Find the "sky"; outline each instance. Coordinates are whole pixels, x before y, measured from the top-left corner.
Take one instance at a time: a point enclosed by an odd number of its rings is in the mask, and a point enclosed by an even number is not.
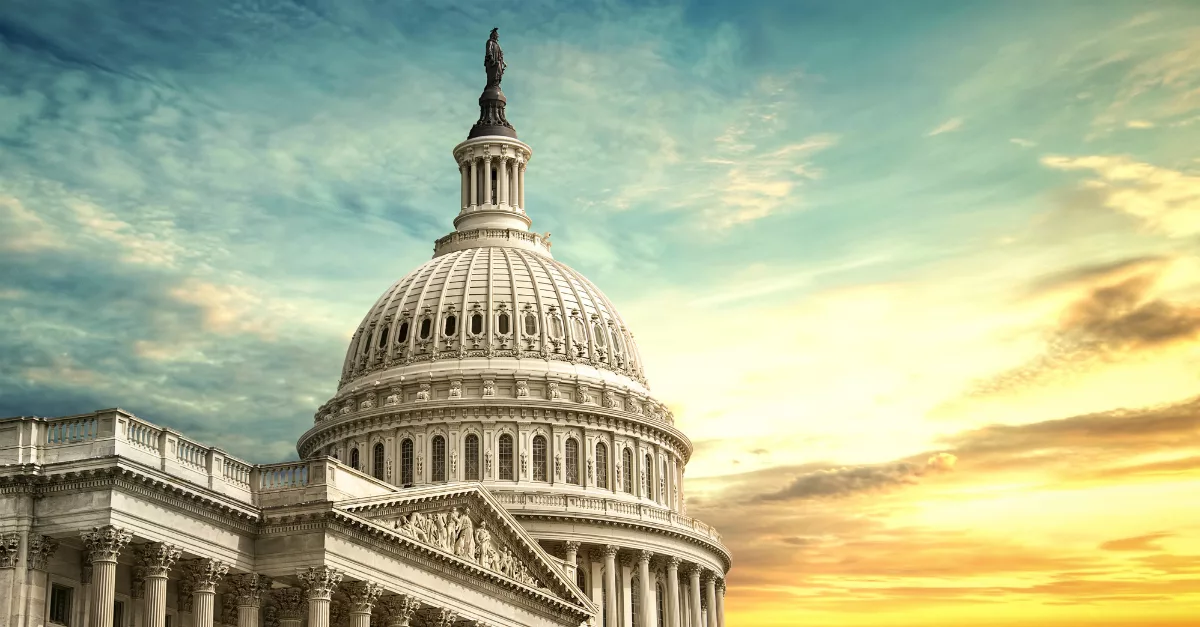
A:
[[[729,627],[907,625],[1167,626],[1200,624],[1200,56],[1200,4],[1193,2],[950,1],[522,2],[5,0],[0,18],[0,415],[66,415],[117,406],[257,462],[294,458],[294,440],[335,390],[349,336],[382,290],[425,260],[457,211],[458,172],[450,152],[476,119],[484,39],[498,26],[507,63],[508,118],[535,152],[527,173],[527,206],[536,230],[553,232],[554,254],[603,288],[637,336],[653,391],[696,445],[687,479],[689,513],[719,527],[734,556],[726,603]]]

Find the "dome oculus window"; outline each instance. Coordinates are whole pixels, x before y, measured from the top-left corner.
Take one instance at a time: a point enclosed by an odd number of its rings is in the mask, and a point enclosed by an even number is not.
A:
[[[564,328],[561,319],[556,314],[551,314],[549,317],[550,336],[555,339],[562,339],[564,335]]]
[[[389,326],[386,325],[382,328],[377,345],[377,348],[382,349],[386,348],[387,344],[388,337],[389,331]]]
[[[443,332],[446,337],[452,337],[456,334],[457,328],[457,316],[452,314],[453,315],[447,315],[444,320],[444,328]]]
[[[581,342],[586,342],[586,331],[583,322],[578,318],[572,318],[572,324],[573,332],[575,336],[574,341]]]
[[[430,339],[432,328],[432,322],[430,318],[425,318],[420,322],[419,335],[420,339],[425,340]]]
[[[596,323],[593,328],[595,341],[596,345],[601,348],[605,348],[606,339],[606,335],[602,326],[598,323]]]
[[[408,338],[409,328],[409,323],[405,321],[401,323],[396,336],[396,342],[400,344],[407,342]]]
[[[509,313],[501,312],[497,317],[497,330],[500,335],[508,335],[511,331],[511,319]]]
[[[528,336],[533,336],[537,334],[537,316],[531,312],[524,315],[524,334]]]
[[[616,330],[615,329],[610,332],[613,350],[617,353],[622,353],[621,349],[620,344]]]
[[[483,334],[483,325],[484,319],[482,313],[475,313],[471,315],[470,324],[470,332],[475,335]]]

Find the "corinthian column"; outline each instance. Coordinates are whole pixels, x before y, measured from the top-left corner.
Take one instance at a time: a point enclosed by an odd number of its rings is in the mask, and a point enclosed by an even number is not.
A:
[[[716,576],[711,574],[705,577],[705,585],[706,605],[708,609],[707,627],[718,627],[718,614],[716,606],[716,599],[715,584]]]
[[[718,620],[717,625],[720,627],[725,627],[724,608],[724,601],[726,586],[725,581],[722,577],[717,583],[716,596],[716,612]]]
[[[341,581],[343,573],[323,565],[315,567],[310,567],[305,571],[301,572],[298,576],[306,589],[309,602],[309,612],[308,627],[330,627],[330,619],[329,612],[332,593]]]
[[[400,594],[383,597],[380,601],[380,606],[384,615],[385,627],[408,627],[416,612],[421,606],[421,602],[409,595]]]
[[[132,539],[132,534],[123,529],[108,525],[99,527],[93,527],[91,531],[83,532],[81,536],[86,549],[90,554],[93,567],[93,582],[92,607],[90,611],[91,623],[90,627],[111,627],[113,622],[117,560],[120,552]]]
[[[471,158],[470,163],[470,173],[469,171],[470,185],[469,202],[470,206],[475,206],[479,204],[478,197],[480,188],[478,164],[478,159]]]
[[[382,587],[377,583],[362,581],[356,581],[343,584],[342,589],[349,599],[350,609],[351,627],[370,627],[372,609],[382,592]]]
[[[641,598],[641,616],[638,622],[642,625],[650,626],[654,624],[654,599],[651,592],[652,588],[650,580],[649,563],[652,556],[650,551],[642,550],[638,552],[637,559],[640,589],[639,593]]]
[[[605,606],[604,610],[606,619],[610,627],[615,627],[619,624],[616,585],[617,587],[616,556],[620,548],[615,545],[605,545],[604,550],[604,578]]]
[[[692,627],[703,627],[702,617],[701,594],[701,585],[700,581],[702,569],[699,565],[693,565],[688,569],[689,581],[689,590],[691,594],[691,623]]]
[[[201,558],[186,562],[182,568],[189,580],[192,591],[193,627],[213,627],[214,619],[216,588],[228,571],[229,565],[214,559]]]
[[[505,205],[509,204],[509,182],[508,177],[510,160],[507,156],[498,158],[497,197],[498,204]]]
[[[302,619],[305,597],[304,592],[300,588],[289,587],[272,591],[272,595],[278,610],[279,627],[300,627]]]
[[[258,627],[262,594],[271,588],[271,579],[255,573],[236,574],[230,578],[230,586],[235,593],[238,612],[238,627]]]
[[[518,195],[519,205],[521,208],[525,208],[525,171],[526,167],[524,162],[519,165],[518,176]]]
[[[578,568],[577,563],[578,551],[581,545],[578,541],[569,541],[565,543],[566,552],[565,557],[567,564],[566,574],[574,584],[578,579],[577,570]]]
[[[58,542],[49,536],[30,534],[27,558],[31,588],[41,588],[49,596],[48,564],[58,547]],[[46,604],[41,603],[31,603],[28,609],[28,625],[42,625],[45,619]],[[31,589],[28,594],[34,593]]]
[[[492,163],[490,155],[483,158],[483,183],[484,197],[481,204],[492,205],[492,200],[493,188],[491,178]]]
[[[168,575],[172,567],[181,554],[181,549],[176,546],[157,542],[140,545],[137,552],[138,566],[143,570],[146,619],[145,627],[165,627],[166,619],[166,595]]]

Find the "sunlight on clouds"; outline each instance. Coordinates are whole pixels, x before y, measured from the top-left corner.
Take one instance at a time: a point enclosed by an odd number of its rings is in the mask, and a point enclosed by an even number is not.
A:
[[[1099,193],[1105,207],[1139,218],[1148,228],[1173,237],[1186,237],[1200,233],[1200,176],[1132,160],[1128,157],[1095,155],[1082,157],[1047,156],[1042,159],[1043,164],[1052,169],[1068,171],[1087,171],[1097,176],[1082,183],[1083,188]]]

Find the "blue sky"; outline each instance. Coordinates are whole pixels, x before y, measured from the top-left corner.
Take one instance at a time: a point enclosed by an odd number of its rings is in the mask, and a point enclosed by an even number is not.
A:
[[[61,415],[117,405],[258,462],[287,458],[318,405],[333,394],[349,335],[380,292],[427,258],[457,211],[458,174],[450,153],[476,118],[484,39],[497,26],[506,55],[509,119],[534,151],[526,195],[535,230],[553,232],[554,254],[604,288],[639,338],[652,386],[698,445],[689,472],[698,509],[753,477],[762,491],[809,485],[807,477],[870,476],[927,490],[962,490],[988,429],[1042,429],[1114,410],[1186,403],[1200,384],[1200,256],[1200,5],[1193,2],[374,2],[7,1],[0,14],[0,414]],[[800,541],[711,510],[713,521],[743,532],[749,586],[795,567],[773,561]],[[883,505],[852,500],[810,507],[838,530],[859,529],[863,507],[914,508],[913,501]],[[915,471],[931,454],[950,451],[959,458],[954,474]],[[859,583],[803,584],[835,601]],[[807,608],[776,588],[741,597]],[[1063,456],[1105,450],[1096,443],[1063,442]],[[1031,555],[1059,547],[1049,531],[1027,547]],[[946,536],[920,520],[929,536],[896,534],[898,544]],[[822,617],[788,615],[777,624],[820,624]],[[827,535],[813,534],[821,555],[837,554]],[[799,525],[764,512],[761,524]],[[1157,533],[1131,523],[1115,533]],[[1192,430],[1174,441],[1200,447]]]

